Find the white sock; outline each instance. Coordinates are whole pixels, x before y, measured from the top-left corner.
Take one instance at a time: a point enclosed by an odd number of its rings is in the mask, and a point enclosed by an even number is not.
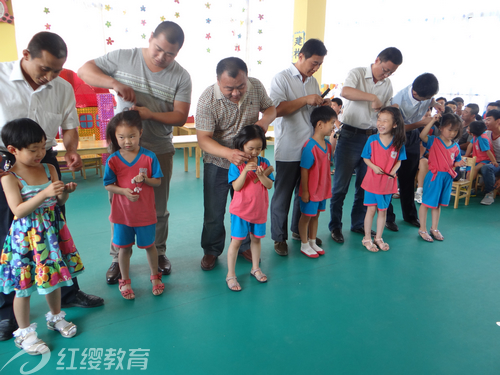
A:
[[[309,239],[309,244],[312,249],[316,252],[320,252],[324,251],[316,244],[316,239]]]
[[[318,253],[311,247],[309,243],[301,243],[301,251],[306,254],[309,255],[314,255]]]
[[[419,194],[417,193],[422,194],[423,192],[423,187],[418,187],[416,193]]]
[[[54,326],[58,329],[62,329],[69,323],[64,319],[66,314],[63,310],[59,314],[53,315],[50,311],[45,315],[47,321],[55,322],[58,321]]]

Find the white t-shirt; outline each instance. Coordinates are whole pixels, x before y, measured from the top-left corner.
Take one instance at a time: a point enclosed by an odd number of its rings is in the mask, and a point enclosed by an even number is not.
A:
[[[490,132],[488,129],[485,133],[490,140],[491,140],[492,144],[493,151],[495,155],[496,159],[496,161],[500,163],[500,136],[495,139],[493,139],[491,130]]]

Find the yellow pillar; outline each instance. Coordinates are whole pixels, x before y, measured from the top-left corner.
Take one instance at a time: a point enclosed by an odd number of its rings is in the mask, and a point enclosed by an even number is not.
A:
[[[0,40],[2,41],[0,44],[0,62],[4,62],[16,60],[18,59],[16,43],[15,34],[15,28],[13,24],[1,22],[0,25]],[[9,15],[13,15],[12,5],[12,1],[7,1],[8,11]]]
[[[293,36],[293,57],[292,61],[296,62],[298,58],[298,54],[304,42],[311,38],[315,38],[324,41],[326,5],[326,0],[295,0],[294,11]],[[320,68],[314,75],[320,85],[321,83],[321,79],[322,69]]]

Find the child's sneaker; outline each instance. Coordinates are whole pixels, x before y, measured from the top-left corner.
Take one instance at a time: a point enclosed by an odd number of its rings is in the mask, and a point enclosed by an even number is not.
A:
[[[317,252],[313,250],[309,244],[310,243],[305,243],[307,244],[301,244],[301,252],[308,257],[313,258],[318,258],[319,256]]]
[[[417,203],[421,204],[422,202],[422,195],[424,194],[420,193],[415,193],[415,195],[414,199]]]
[[[483,205],[492,205],[490,204],[494,203],[494,194],[492,191],[491,193],[487,193],[483,199],[482,199],[480,203]]]

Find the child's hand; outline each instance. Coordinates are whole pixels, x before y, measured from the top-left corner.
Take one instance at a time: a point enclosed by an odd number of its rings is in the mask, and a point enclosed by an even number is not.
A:
[[[256,171],[257,176],[261,177],[262,176],[264,175],[264,170],[262,166],[257,166]]]
[[[310,199],[310,195],[309,192],[304,192],[303,190],[302,194],[301,199],[304,203],[309,203]]]
[[[71,182],[65,185],[65,189],[64,189],[67,193],[71,193],[75,191],[77,186],[77,184],[73,182]]]
[[[498,168],[499,165],[496,161],[491,163],[493,164],[495,168]]]
[[[141,173],[139,174],[132,179],[136,182],[134,183],[140,183],[144,182],[146,177],[148,177],[143,173]]]
[[[378,174],[384,174],[384,170],[381,167],[374,165],[372,168],[375,173]]]
[[[47,195],[47,197],[52,197],[57,196],[63,193],[65,186],[63,182],[61,181],[55,181],[57,182],[53,182],[46,188],[44,190]]]
[[[459,167],[463,167],[466,166],[467,163],[463,159],[459,161],[454,164]]]
[[[251,171],[255,171],[257,168],[258,167],[256,163],[254,162],[248,162],[245,166],[244,171],[246,172]]]
[[[430,122],[433,123],[437,122],[442,116],[442,113],[439,112],[435,114],[432,118]]]
[[[135,202],[139,199],[139,195],[134,193],[133,190],[132,190],[128,188],[124,188],[124,194],[131,202]]]

